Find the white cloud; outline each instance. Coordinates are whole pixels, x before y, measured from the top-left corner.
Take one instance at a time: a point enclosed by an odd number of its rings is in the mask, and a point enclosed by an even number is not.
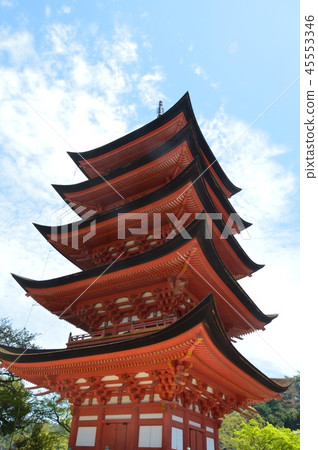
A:
[[[166,97],[160,90],[158,87],[158,83],[160,83],[164,78],[163,74],[160,68],[154,68],[154,72],[146,74],[142,76],[138,85],[138,89],[142,102],[150,108],[153,109],[157,107],[159,100],[163,101]]]
[[[47,29],[47,35],[46,37],[51,45],[51,53],[56,55],[63,54],[70,54],[73,52],[81,50],[81,47],[75,39],[76,31],[76,26],[68,25],[57,23],[50,25]]]
[[[49,5],[46,5],[45,10],[45,17],[48,18],[51,16],[51,9]]]
[[[21,289],[11,277],[10,272],[35,279],[50,278],[79,270],[51,248],[33,226],[32,222],[54,225],[59,223],[61,207],[65,211],[64,203],[51,187],[51,183],[70,184],[83,180],[83,176],[68,156],[67,151],[84,151],[104,144],[127,133],[129,122],[136,105],[121,96],[135,88],[137,93],[147,83],[154,92],[163,77],[158,68],[151,76],[139,74],[137,68],[127,72],[126,66],[135,64],[138,60],[138,48],[127,26],[116,27],[114,34],[107,39],[96,31],[95,50],[99,56],[92,62],[88,55],[91,50],[79,44],[77,37],[78,29],[74,26],[55,23],[47,27],[42,42],[41,52],[35,51],[32,34],[26,31],[16,32],[1,28],[0,52],[6,52],[8,64],[0,63],[0,94],[2,100],[0,104],[0,135],[1,161],[0,200],[4,209],[2,231],[0,238],[3,258],[0,263],[1,276],[1,315],[13,318],[15,327],[23,327],[29,311],[31,311],[29,323],[33,331],[42,331],[54,318],[38,305],[32,307],[33,301],[25,298]],[[43,346],[63,345],[71,325],[58,321],[54,328],[47,332],[39,342]],[[56,332],[60,337],[60,341],[56,341]],[[70,217],[63,217],[66,222]]]
[[[66,5],[63,5],[61,8],[61,12],[67,15],[71,13],[71,7]]]
[[[299,339],[294,322],[297,320],[299,255],[298,238],[291,223],[297,219],[293,207],[297,193],[297,181],[292,173],[278,160],[279,156],[288,155],[288,149],[271,142],[269,136],[255,126],[247,130],[248,124],[236,118],[228,116],[221,107],[213,120],[201,120],[201,128],[214,153],[231,180],[243,189],[230,200],[240,216],[253,224],[247,231],[251,239],[243,240],[238,237],[240,243],[252,260],[266,266],[251,277],[240,282],[260,310],[267,314],[278,313],[278,318],[268,325],[265,332],[254,333],[238,343],[239,351],[247,354],[247,358],[266,372],[270,366],[269,362],[264,365],[264,360],[273,362],[277,373],[292,375],[299,369]],[[290,350],[286,346],[286,339],[290,343]],[[274,373],[270,368],[269,375]]]
[[[249,124],[235,118],[227,116],[221,108],[212,121],[201,122],[204,134],[211,144],[212,150],[216,155],[230,178],[239,179],[243,190],[232,199],[238,209],[248,216],[247,220],[254,222],[263,230],[275,230],[278,223],[287,224],[293,213],[291,200],[292,194],[296,192],[296,181],[292,173],[277,161],[277,157],[287,152],[287,148],[271,142],[269,137],[262,131],[257,128],[257,124],[248,129]]]
[[[196,64],[195,63],[192,67],[194,71],[195,74],[202,77],[205,81],[206,80],[210,77],[208,75],[200,65]]]
[[[205,81],[210,81],[210,85],[213,89],[217,89],[218,87],[218,83],[211,81],[211,78],[209,74],[198,64],[194,64],[191,66],[195,74],[202,78]]]
[[[131,33],[128,27],[124,25],[118,25],[118,23],[115,27],[115,33],[111,41],[105,41],[104,56],[110,59],[109,64],[117,66],[123,64],[129,64],[138,61],[137,44],[132,39]]]
[[[7,7],[9,8],[14,6],[14,2],[9,0],[1,0],[0,5],[3,7]]]
[[[230,54],[234,54],[238,52],[239,50],[239,44],[236,42],[231,42],[228,47],[228,51]]]
[[[12,65],[18,66],[23,64],[33,59],[35,55],[33,37],[28,31],[14,32],[13,34],[9,28],[1,27],[0,30],[0,54],[2,52],[7,54]]]

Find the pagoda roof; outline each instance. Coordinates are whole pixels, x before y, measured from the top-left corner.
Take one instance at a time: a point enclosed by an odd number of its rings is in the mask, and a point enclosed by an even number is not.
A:
[[[90,178],[101,176],[125,163],[130,163],[139,157],[144,156],[151,150],[161,145],[175,134],[190,121],[192,122],[198,143],[201,150],[207,163],[211,168],[217,181],[227,197],[228,197],[240,191],[228,178],[213,154],[202,133],[196,120],[188,93],[186,93],[176,104],[163,114],[144,126],[108,144],[86,152],[70,152],[69,154],[78,167]],[[117,157],[123,151],[123,156]]]
[[[69,308],[76,302],[85,304],[112,295],[123,296],[125,292],[129,292],[137,288],[153,286],[174,276],[178,277],[187,268],[188,291],[200,301],[206,295],[211,291],[215,291],[216,299],[223,322],[230,329],[237,329],[232,335],[242,335],[257,329],[263,329],[265,324],[269,323],[277,316],[263,314],[230,273],[220,258],[212,241],[206,238],[205,231],[205,224],[201,221],[193,221],[185,229],[192,239],[184,239],[182,235],[178,234],[172,239],[150,251],[139,254],[130,258],[128,267],[126,260],[118,260],[110,264],[70,275],[48,280],[37,281],[13,275],[16,280],[37,302],[57,315]],[[87,331],[86,317],[81,318],[77,316],[66,320]],[[191,254],[191,265],[187,263]]]
[[[104,342],[97,344],[64,349],[42,350],[29,350],[0,346],[0,359],[5,367],[9,367],[19,376],[39,386],[50,387],[50,380],[84,377],[99,376],[104,376],[108,373],[125,373],[135,371],[159,371],[171,366],[174,361],[191,375],[212,386],[214,390],[220,388],[226,393],[251,403],[262,401],[275,397],[279,398],[281,393],[287,389],[289,382],[270,379],[242,356],[231,343],[223,327],[213,296],[209,295],[193,309],[170,326],[151,334],[116,342]]]
[[[225,214],[236,214],[235,210],[219,186],[206,162],[200,153],[194,131],[194,125],[190,122],[168,141],[151,151],[146,155],[128,164],[110,171],[106,176],[93,178],[73,185],[52,185],[59,194],[79,216],[87,216],[87,208],[93,214],[126,202],[145,194],[153,191],[164,184],[183,170],[196,158],[199,163],[200,171],[196,178],[203,178],[209,187],[209,192],[220,211]]]
[[[181,173],[175,178],[154,192],[119,206],[88,219],[65,225],[51,227],[35,224],[36,227],[49,242],[68,259],[83,270],[89,269],[98,265],[92,255],[92,249],[97,246],[105,246],[109,243],[118,240],[118,218],[120,214],[130,214],[142,212],[150,215],[156,213],[165,214],[172,211],[176,214],[180,209],[191,214],[190,222],[195,213],[203,211],[214,213],[218,212],[208,192],[202,177],[198,177],[200,167],[195,160]],[[244,251],[235,238],[230,233],[227,239],[219,239],[226,227],[224,220],[217,220],[212,223],[216,228],[212,232],[218,252],[233,275],[240,278],[258,270],[264,266],[254,263]],[[76,247],[73,243],[72,237],[76,232]],[[94,226],[94,232],[87,241],[87,237]],[[132,236],[130,232],[126,230],[128,238]],[[243,222],[245,226],[250,226],[248,222]],[[154,227],[149,223],[150,230]]]

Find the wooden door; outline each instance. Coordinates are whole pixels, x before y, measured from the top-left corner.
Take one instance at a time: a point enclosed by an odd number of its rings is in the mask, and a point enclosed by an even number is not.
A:
[[[102,447],[104,450],[108,444],[109,450],[126,450],[127,445],[127,430],[128,428],[127,423],[105,423],[103,429],[103,443]]]
[[[190,446],[191,450],[201,450],[205,449],[203,437],[203,433],[202,431],[190,428]]]

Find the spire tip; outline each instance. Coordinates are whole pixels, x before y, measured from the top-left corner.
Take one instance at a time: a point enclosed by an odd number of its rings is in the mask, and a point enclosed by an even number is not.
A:
[[[163,103],[160,99],[159,104],[159,106],[157,111],[158,113],[158,117],[159,117],[163,114],[164,110],[163,107]]]

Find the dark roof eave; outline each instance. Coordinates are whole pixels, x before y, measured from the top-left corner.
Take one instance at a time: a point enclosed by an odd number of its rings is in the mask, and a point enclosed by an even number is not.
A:
[[[80,161],[85,160],[89,160],[96,157],[100,156],[137,139],[143,135],[147,134],[166,123],[182,111],[182,106],[184,102],[186,97],[189,97],[188,91],[182,98],[164,113],[150,122],[131,132],[109,143],[91,150],[83,152],[68,152],[68,154],[87,177],[87,175],[80,165]]]
[[[185,228],[192,239],[197,238],[199,244],[211,266],[218,274],[223,281],[232,291],[244,306],[262,323],[267,324],[274,319],[261,312],[254,302],[250,298],[237,281],[235,280],[221,260],[212,241],[205,236],[205,225],[203,221],[193,221]],[[50,288],[98,277],[106,273],[113,273],[117,271],[124,270],[127,266],[127,260],[119,260],[114,263],[94,268],[53,279],[37,281],[11,274],[24,290],[32,289]],[[157,259],[179,249],[184,242],[183,236],[177,234],[174,238],[159,246],[154,248],[150,251],[136,255],[130,259],[130,267],[137,266],[146,262],[152,261]]]
[[[101,213],[88,219],[76,222],[76,229],[80,230],[86,226],[90,227],[92,219],[98,223],[111,219],[121,213],[129,212],[163,198],[181,187],[188,182],[194,182],[193,186],[204,205],[207,212],[217,212],[214,206],[203,182],[202,177],[198,176],[203,172],[197,157],[179,175],[157,190],[140,198],[135,199],[125,204],[117,206],[107,211]],[[233,250],[237,253],[244,264],[254,272],[262,268],[263,266],[252,261],[234,237],[230,233],[227,239]],[[72,232],[74,223],[71,223],[66,225],[53,227],[58,236],[63,232]],[[41,225],[35,224],[36,227],[47,240],[51,228]],[[225,229],[225,222],[216,221],[215,223],[221,232]],[[241,218],[241,220],[244,226],[248,227],[250,224]]]
[[[189,94],[187,91],[182,98],[163,114],[147,124],[118,139],[100,147],[84,152],[68,152],[69,155],[75,163],[86,176],[88,175],[80,164],[81,159],[89,162],[90,159],[100,156],[126,144],[144,135],[165,124],[179,113],[184,112],[185,115],[188,121],[192,119],[198,136],[198,140],[203,151],[209,162],[213,164],[213,168],[221,181],[231,194],[233,195],[241,191],[241,189],[234,185],[229,179],[223,170],[206,141],[198,124],[193,110]]]
[[[151,346],[179,336],[202,323],[210,338],[213,343],[233,364],[267,388],[277,393],[281,393],[285,391],[288,386],[282,386],[276,382],[269,378],[250,363],[238,352],[230,341],[224,329],[218,313],[212,293],[194,308],[173,324],[159,331],[134,339],[129,339],[113,343],[106,343],[63,349],[43,350],[29,350],[12,348],[5,346],[0,347],[0,359],[7,361],[13,361],[17,363],[36,363],[52,361],[57,361],[65,359],[80,358],[129,350]]]

